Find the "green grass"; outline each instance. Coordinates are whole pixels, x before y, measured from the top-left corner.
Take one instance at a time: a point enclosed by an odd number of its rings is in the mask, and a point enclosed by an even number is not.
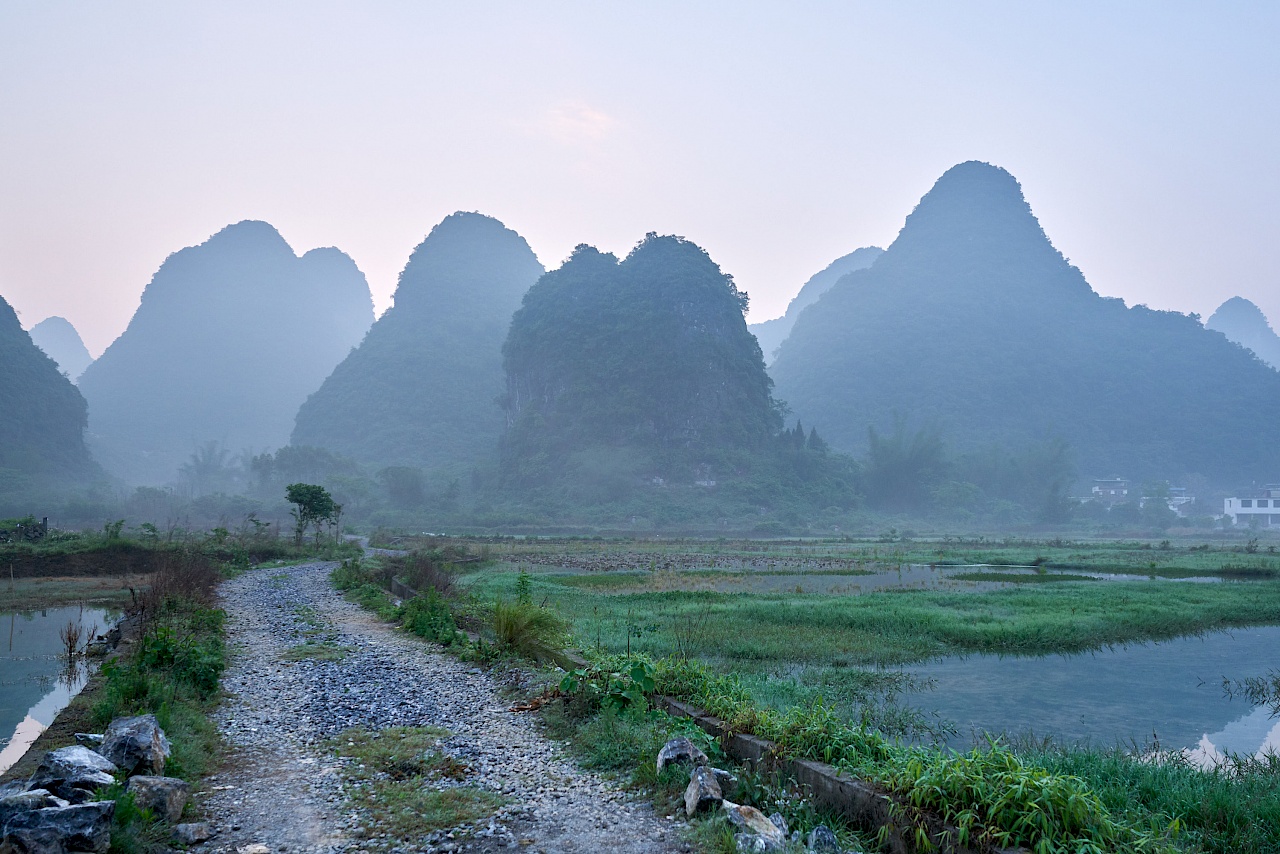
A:
[[[1252,762],[1242,774],[1230,768],[1205,772],[1174,760],[1161,763],[1138,761],[1122,751],[1032,747],[1020,752],[1029,760],[1053,773],[1070,774],[1085,780],[1110,811],[1135,823],[1150,822],[1151,816],[1177,816],[1181,825],[1181,842],[1190,849],[1211,852],[1280,852],[1280,762]]]
[[[1135,582],[1035,585],[1033,589],[880,592],[857,596],[810,594],[739,594],[704,592],[635,593],[604,596],[547,582],[533,574],[533,600],[548,602],[572,622],[577,643],[615,653],[630,649],[660,657],[690,648],[700,658],[751,671],[793,663],[836,666],[895,665],[942,656],[968,653],[1039,654],[1083,651],[1120,643],[1172,637],[1239,626],[1280,623],[1280,583],[1194,584]],[[489,600],[513,596],[516,574],[491,573],[468,578],[473,595]]]
[[[374,732],[358,728],[345,731],[330,740],[327,745],[343,762],[343,773],[347,783],[347,793],[361,811],[361,832],[367,836],[388,833],[387,846],[413,846],[434,831],[477,820],[491,814],[506,802],[503,796],[461,783],[469,774],[469,767],[438,750],[440,739],[448,734],[447,730],[431,727],[394,727]]]

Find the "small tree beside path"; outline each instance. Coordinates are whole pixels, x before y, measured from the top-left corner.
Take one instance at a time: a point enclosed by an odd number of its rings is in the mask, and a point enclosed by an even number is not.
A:
[[[318,547],[324,526],[327,523],[335,528],[339,523],[342,507],[334,501],[332,497],[323,486],[301,483],[294,483],[286,486],[286,499],[295,506],[290,511],[295,521],[295,545],[301,546],[303,537],[308,527],[314,526]]]

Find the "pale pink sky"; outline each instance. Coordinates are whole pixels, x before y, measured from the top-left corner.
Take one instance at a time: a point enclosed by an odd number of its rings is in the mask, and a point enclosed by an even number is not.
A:
[[[28,327],[54,313],[72,320],[95,356],[124,328],[147,281],[167,255],[243,218],[271,221],[298,252],[327,244],[343,248],[365,272],[381,311],[411,250],[440,218],[457,209],[491,213],[525,236],[546,266],[556,266],[579,241],[622,253],[649,231],[681,234],[703,245],[752,297],[752,321],[779,314],[802,281],[836,257],[864,244],[888,245],[916,201],[948,166],[972,158],[997,163],[1017,176],[1050,236],[1104,295],[1205,315],[1229,295],[1244,295],[1280,321],[1280,5],[1272,3],[853,3],[3,3],[0,10],[0,288]]]

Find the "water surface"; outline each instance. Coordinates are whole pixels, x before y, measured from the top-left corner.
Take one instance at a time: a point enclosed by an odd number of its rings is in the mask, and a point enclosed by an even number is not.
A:
[[[24,613],[0,614],[0,724],[0,773],[11,767],[86,683],[88,676],[88,666],[69,667],[63,656],[64,644],[58,633],[70,623],[79,624],[86,638],[95,627],[100,633],[110,625],[110,614],[104,609],[71,606]]]
[[[1144,750],[1157,742],[1162,750],[1187,750],[1196,761],[1210,761],[1227,753],[1251,755],[1280,746],[1280,721],[1266,708],[1255,708],[1242,698],[1230,699],[1223,691],[1223,680],[1261,676],[1280,666],[1280,627],[1254,627],[1153,643],[1134,644],[1069,656],[1016,657],[981,655],[944,659],[904,669],[934,682],[934,690],[908,696],[907,701],[924,710],[935,711],[957,724],[960,732],[951,745],[965,748],[984,732],[1053,737],[1058,743],[1085,742],[1102,747],[1121,745]]]

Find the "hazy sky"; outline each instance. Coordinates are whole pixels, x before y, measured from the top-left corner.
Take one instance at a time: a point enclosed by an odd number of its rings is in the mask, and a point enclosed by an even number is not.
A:
[[[273,223],[297,251],[333,244],[348,252],[368,276],[378,310],[385,308],[410,251],[439,219],[457,209],[488,212],[525,236],[546,266],[555,266],[581,241],[623,254],[648,231],[681,234],[701,244],[752,295],[752,321],[775,316],[809,275],[857,246],[890,243],[914,204],[946,168],[968,159],[990,160],[1015,174],[1052,239],[1102,294],[1205,315],[1231,294],[1247,296],[1280,321],[1280,4],[1150,2],[614,3],[60,3],[0,1],[0,290],[28,327],[54,313],[72,320],[95,356],[124,328],[147,281],[170,252],[202,241],[228,223],[253,217]]]

